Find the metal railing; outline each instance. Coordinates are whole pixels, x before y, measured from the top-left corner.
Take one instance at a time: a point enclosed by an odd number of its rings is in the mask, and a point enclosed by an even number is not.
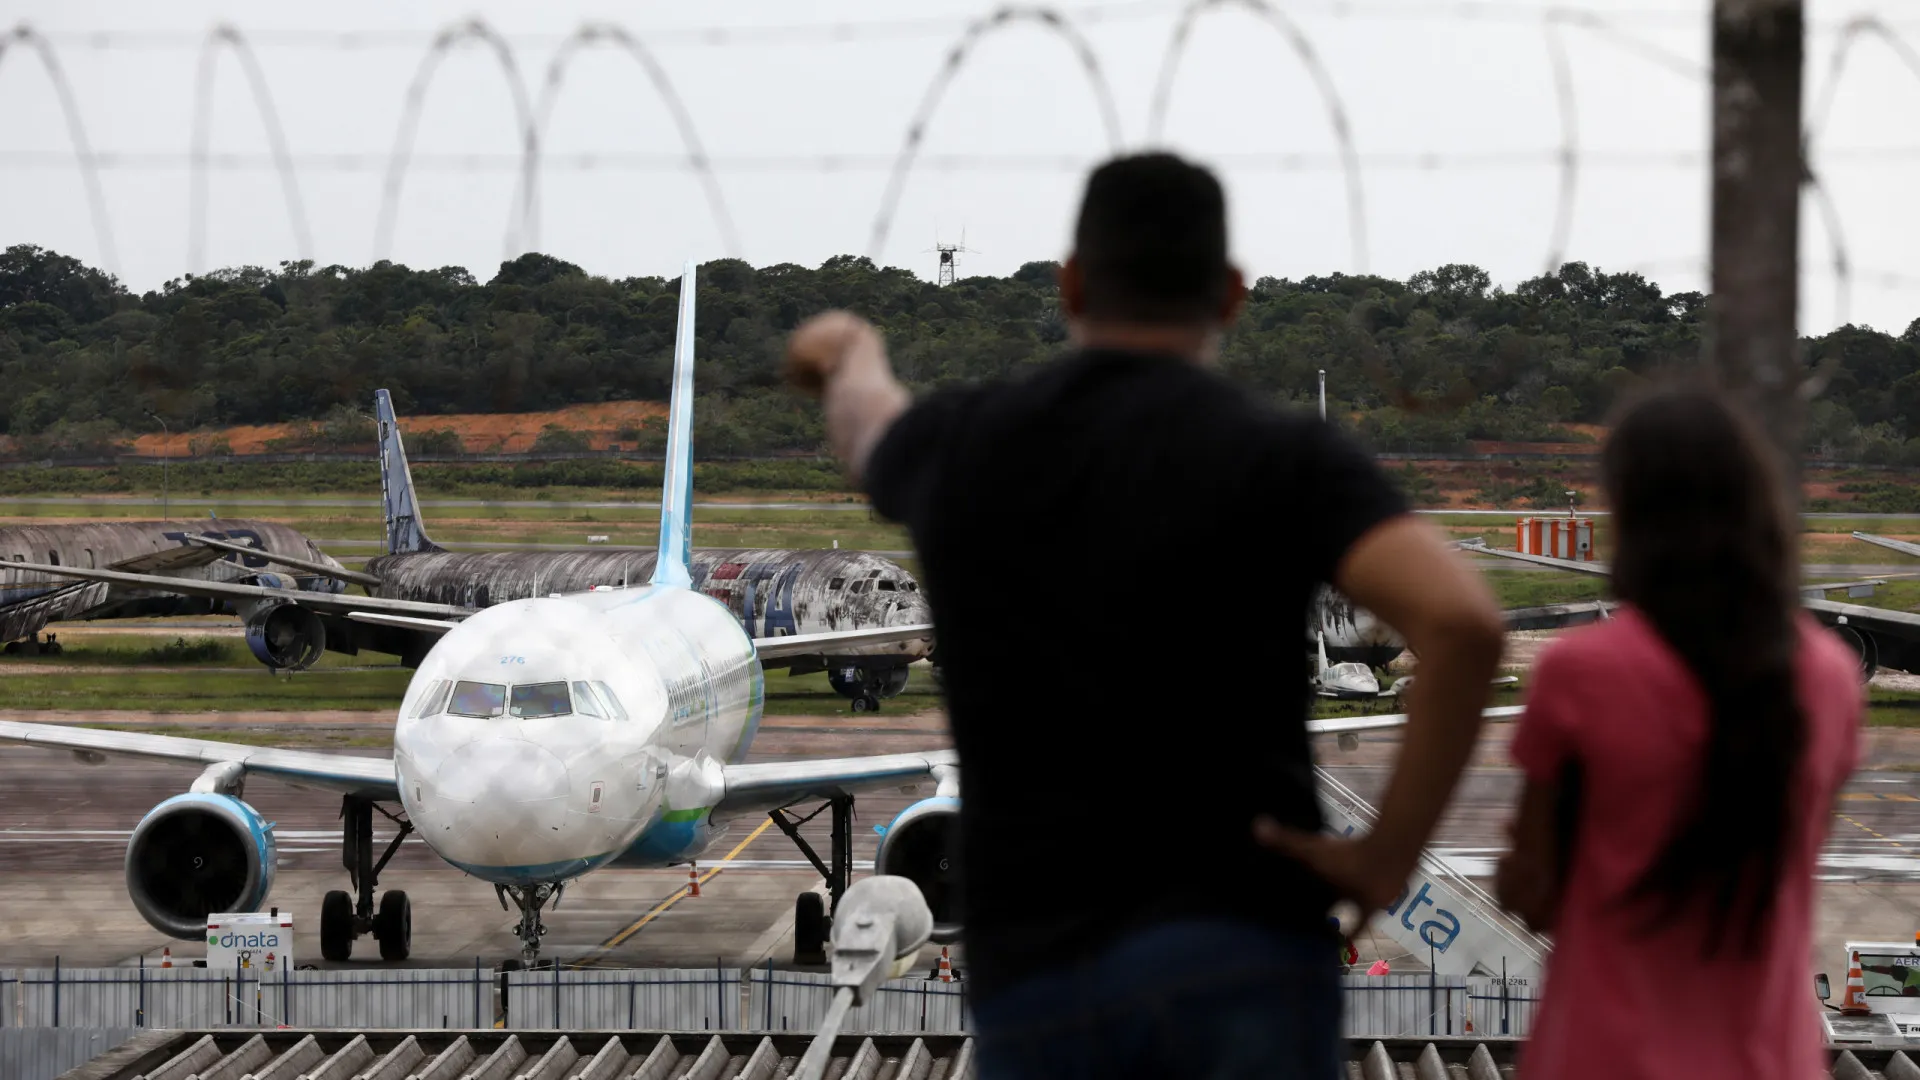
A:
[[[1525,1037],[1530,1033],[1538,999],[1526,988],[1510,985],[1514,980],[1473,976],[1452,976],[1421,973],[1383,976],[1347,975],[1343,985],[1342,1034],[1349,1038],[1379,1038],[1448,1036]]]
[[[426,1029],[811,1031],[820,1023],[833,997],[827,974],[773,969],[583,969],[549,968],[498,973],[476,961],[471,968],[436,969],[289,970],[129,967],[98,969],[51,968],[0,970],[0,1027],[54,1029],[383,1028]],[[1453,1036],[1524,1037],[1530,1032],[1537,1001],[1528,988],[1496,978],[1423,974],[1344,976],[1342,1032],[1349,1038]],[[846,1019],[847,1031],[962,1035],[973,1030],[967,981],[944,982],[924,975],[892,980]]]
[[[270,970],[238,964],[230,969],[138,966],[100,969],[65,968],[56,960],[54,967],[0,971],[0,1026],[61,1028],[142,1027],[186,1028],[290,1026],[452,1028],[492,1027],[496,1016],[495,974],[477,962],[471,969]]]

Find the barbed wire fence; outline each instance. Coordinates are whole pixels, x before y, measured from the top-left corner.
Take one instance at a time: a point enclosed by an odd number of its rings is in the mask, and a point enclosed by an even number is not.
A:
[[[697,179],[724,253],[738,258],[748,249],[724,180],[731,173],[885,171],[886,181],[870,224],[865,254],[877,260],[886,252],[908,186],[916,170],[1079,173],[1091,164],[1085,153],[929,153],[926,140],[956,82],[989,39],[1016,28],[1036,28],[1059,41],[1091,95],[1105,152],[1165,144],[1168,117],[1195,27],[1218,13],[1238,10],[1271,28],[1277,55],[1308,76],[1335,150],[1232,151],[1207,155],[1225,169],[1275,173],[1338,172],[1344,188],[1349,272],[1365,274],[1370,265],[1368,177],[1395,171],[1552,170],[1553,211],[1541,240],[1541,271],[1552,274],[1566,262],[1587,175],[1599,169],[1706,169],[1709,152],[1599,148],[1582,141],[1583,106],[1568,43],[1586,38],[1707,88],[1710,72],[1703,58],[1682,54],[1641,31],[1701,24],[1703,13],[1654,8],[1609,10],[1497,0],[1439,3],[1351,0],[1280,4],[1272,0],[1126,0],[1096,6],[1006,4],[976,16],[885,18],[758,26],[722,25],[634,28],[596,19],[566,32],[506,33],[479,17],[457,20],[432,33],[259,30],[224,22],[206,30],[45,32],[23,21],[0,39],[0,66],[32,56],[47,75],[70,138],[70,153],[0,149],[0,170],[73,166],[83,182],[101,261],[109,272],[119,273],[118,240],[103,191],[103,172],[187,168],[187,271],[207,271],[208,185],[213,172],[269,168],[276,172],[296,255],[309,260],[317,254],[301,179],[316,172],[377,172],[382,179],[369,252],[374,261],[390,258],[409,176],[419,171],[507,171],[515,178],[500,241],[504,260],[540,248],[543,177],[554,171],[626,170],[688,174]],[[1341,72],[1328,63],[1314,19],[1535,28],[1549,73],[1558,129],[1552,146],[1488,150],[1363,150]],[[945,39],[948,43],[893,148],[861,153],[713,154],[703,136],[698,107],[678,86],[660,51]],[[1816,26],[1832,38],[1820,78],[1811,78],[1804,137],[1804,189],[1825,249],[1822,262],[1803,261],[1832,282],[1832,322],[1848,323],[1857,284],[1920,292],[1920,272],[1861,266],[1852,254],[1840,205],[1822,176],[1829,162],[1920,162],[1920,146],[1834,147],[1826,144],[1839,90],[1868,42],[1884,47],[1920,82],[1920,21],[1865,12]],[[307,153],[285,125],[261,50],[419,51],[403,95],[392,142],[385,152]],[[60,58],[69,51],[187,50],[196,54],[189,142],[183,154],[97,147]],[[547,150],[554,113],[571,74],[583,55],[608,47],[631,59],[670,119],[677,146],[640,152]],[[515,137],[511,152],[418,153],[416,144],[429,94],[449,57],[467,49],[485,53],[509,96]],[[1128,132],[1115,93],[1116,77],[1088,31],[1119,23],[1165,24],[1166,33],[1140,137]],[[214,110],[223,90],[249,98],[265,130],[267,153],[213,151]],[[1707,254],[1616,266],[1629,272],[1704,271]],[[238,85],[218,79],[221,55],[232,54],[243,78]]]
[[[1209,155],[1227,168],[1298,172],[1338,169],[1346,190],[1350,272],[1365,273],[1369,264],[1366,175],[1380,171],[1555,167],[1553,212],[1540,265],[1550,273],[1565,261],[1584,173],[1595,168],[1689,168],[1704,165],[1704,152],[1599,150],[1581,144],[1582,105],[1566,43],[1574,35],[1588,36],[1705,86],[1706,65],[1635,32],[1633,26],[1698,24],[1700,15],[1656,9],[1613,12],[1522,3],[1330,3],[1280,5],[1269,0],[1138,0],[1094,7],[1013,4],[969,20],[944,17],[758,26],[664,27],[642,31],[603,21],[588,22],[565,34],[505,34],[479,17],[447,25],[427,39],[402,101],[392,146],[384,153],[299,153],[284,123],[259,53],[262,48],[399,49],[421,46],[420,34],[350,31],[256,31],[225,22],[198,34],[181,31],[49,33],[22,22],[0,40],[0,66],[16,56],[37,58],[52,84],[72,143],[69,155],[29,150],[0,151],[0,168],[47,167],[64,155],[83,178],[102,262],[114,273],[120,267],[115,229],[100,188],[102,171],[188,167],[188,270],[206,270],[206,187],[211,171],[273,168],[300,258],[314,255],[300,175],[312,171],[379,171],[383,180],[370,251],[375,260],[389,257],[408,175],[415,170],[511,170],[517,177],[501,245],[508,258],[540,245],[540,180],[545,171],[615,169],[687,172],[698,178],[724,249],[735,257],[745,249],[722,180],[726,172],[886,170],[889,178],[872,221],[866,254],[877,258],[891,234],[903,193],[916,166],[996,172],[1084,170],[1089,160],[1077,154],[924,154],[925,139],[949,90],[984,40],[1018,25],[1040,27],[1063,41],[1094,98],[1105,149],[1129,148],[1109,71],[1086,30],[1114,22],[1171,21],[1140,145],[1159,145],[1193,29],[1215,11],[1242,9],[1272,27],[1282,51],[1310,77],[1338,148],[1335,154],[1289,151]],[[1560,123],[1556,147],[1489,151],[1360,151],[1350,106],[1304,14],[1359,20],[1431,21],[1459,25],[1531,24],[1539,27]],[[896,149],[869,153],[714,155],[706,150],[696,112],[656,54],[663,48],[712,50],[753,43],[877,42],[947,35],[953,40],[925,87]],[[183,153],[126,152],[95,146],[60,58],[65,51],[181,49],[197,49],[190,145]],[[1864,13],[1825,27],[1837,33],[1814,94],[1805,132],[1811,192],[1837,288],[1835,322],[1845,322],[1854,276],[1880,284],[1920,286],[1920,275],[1855,267],[1836,206],[1819,179],[1824,160],[1920,161],[1920,145],[1872,149],[1822,147],[1838,90],[1866,40],[1882,43],[1920,80],[1920,52],[1901,30],[1920,23]],[[679,143],[678,151],[546,153],[553,112],[573,66],[586,50],[609,45],[632,58],[669,114]],[[414,147],[428,93],[446,57],[469,47],[490,53],[511,98],[517,147],[514,153],[415,154]],[[268,154],[215,152],[209,146],[221,53],[233,54],[267,136]],[[525,54],[552,51],[535,88]]]

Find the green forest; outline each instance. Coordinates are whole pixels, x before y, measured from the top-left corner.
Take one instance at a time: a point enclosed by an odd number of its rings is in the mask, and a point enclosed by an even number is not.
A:
[[[390,388],[403,414],[533,411],[581,402],[666,397],[678,293],[677,278],[600,278],[555,257],[530,253],[505,263],[484,283],[459,266],[419,270],[383,261],[365,269],[300,261],[183,277],[139,296],[79,260],[24,244],[0,255],[0,431],[35,458],[112,453],[133,432],[311,419],[311,448],[364,444],[372,390]],[[1638,273],[1606,273],[1577,261],[1507,290],[1476,266],[1448,265],[1401,280],[1343,274],[1255,282],[1244,317],[1224,342],[1223,367],[1274,401],[1310,402],[1318,369],[1326,369],[1331,412],[1379,451],[1452,451],[1476,441],[1589,442],[1568,424],[1602,422],[1622,390],[1698,360],[1706,296],[1665,292]],[[1030,262],[1008,277],[968,277],[944,288],[861,257],[838,256],[815,268],[718,260],[700,267],[698,452],[723,457],[808,453],[822,446],[817,413],[781,388],[778,364],[785,334],[807,315],[827,307],[849,307],[883,326],[900,376],[918,388],[1012,374],[1057,355],[1067,343],[1050,262]],[[1808,454],[1821,460],[1920,465],[1920,318],[1898,335],[1850,325],[1804,341],[1806,364],[1832,372],[1825,390],[1811,405]],[[566,432],[553,432],[552,448],[567,449]],[[658,434],[635,431],[642,451]]]

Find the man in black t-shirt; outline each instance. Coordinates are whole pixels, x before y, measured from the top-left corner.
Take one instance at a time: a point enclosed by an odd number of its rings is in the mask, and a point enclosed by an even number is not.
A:
[[[983,1077],[1335,1075],[1339,1044],[1338,953],[1327,912],[1344,895],[1369,913],[1392,900],[1405,882],[1469,755],[1502,641],[1499,612],[1483,583],[1405,503],[1367,456],[1317,419],[1270,409],[1212,370],[1220,336],[1244,301],[1243,279],[1227,260],[1224,196],[1212,174],[1165,154],[1114,160],[1092,174],[1059,287],[1075,351],[1017,380],[941,391],[914,402],[892,375],[879,334],[853,315],[829,312],[796,330],[789,351],[789,377],[823,399],[830,442],[882,514],[909,527],[932,608],[952,730],[962,769],[960,881]],[[1324,836],[1304,723],[1311,699],[1302,633],[1315,587],[1331,583],[1401,632],[1422,661],[1401,754],[1373,832],[1355,841]]]

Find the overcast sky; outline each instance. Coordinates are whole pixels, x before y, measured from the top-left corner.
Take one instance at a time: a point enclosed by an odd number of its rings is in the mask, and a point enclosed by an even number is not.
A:
[[[935,240],[966,243],[962,273],[1006,273],[1025,261],[1062,256],[1083,170],[1111,149],[1098,96],[1066,37],[1027,21],[984,35],[939,102],[885,244],[869,250],[876,217],[908,125],[967,21],[992,9],[969,0],[737,0],[727,5],[330,0],[327,4],[109,0],[14,0],[9,10],[49,36],[96,154],[120,277],[142,290],[194,269],[297,258],[364,266],[375,257],[385,171],[412,83],[435,31],[476,14],[507,37],[529,100],[537,103],[560,40],[587,21],[614,21],[651,46],[711,158],[738,244],[732,250],[667,108],[635,58],[607,44],[577,52],[541,137],[537,247],[602,275],[673,274],[685,259],[737,255],[759,264],[863,253],[932,277]],[[1352,0],[1343,16],[1321,0],[1283,4],[1325,67],[1362,161],[1365,248],[1357,251],[1329,108],[1281,31],[1237,5],[1198,18],[1171,91],[1162,143],[1219,165],[1231,190],[1235,254],[1251,274],[1293,277],[1363,269],[1399,277],[1448,262],[1475,262],[1509,286],[1546,266],[1560,188],[1561,119],[1544,5]],[[1587,0],[1619,33],[1563,28],[1581,155],[1566,258],[1646,273],[1671,291],[1706,287],[1706,90],[1706,4]],[[1819,140],[1818,167],[1837,205],[1855,281],[1841,312],[1827,235],[1812,200],[1803,208],[1803,328],[1818,332],[1841,318],[1899,332],[1920,313],[1920,80],[1884,42],[1862,39],[1851,53]],[[397,204],[389,257],[416,266],[460,265],[489,278],[513,239],[520,130],[509,82],[487,47],[469,42],[446,55],[425,95],[414,152]],[[0,64],[0,243],[35,243],[107,265],[54,85],[29,49],[10,48]],[[1126,147],[1147,145],[1154,90],[1180,3],[1067,5],[1094,56]],[[249,36],[293,155],[312,248],[302,252],[246,71],[230,51],[218,58],[209,118],[213,168],[202,267],[190,264],[190,148],[201,35],[224,20]],[[1894,0],[1846,4],[1810,0],[1809,101],[1826,92],[1840,22],[1866,11],[1888,13],[1906,41],[1920,47],[1920,20]],[[794,28],[717,42],[685,29],[720,25]]]

